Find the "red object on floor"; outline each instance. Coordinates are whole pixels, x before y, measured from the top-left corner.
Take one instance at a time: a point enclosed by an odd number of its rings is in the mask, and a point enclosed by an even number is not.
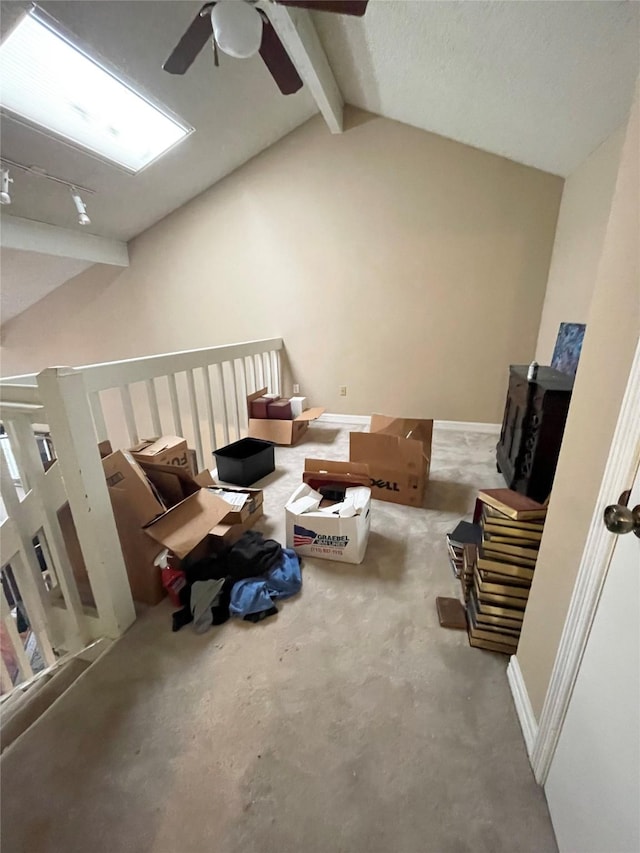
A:
[[[168,594],[173,604],[177,607],[182,607],[179,594],[186,584],[186,577],[184,571],[169,567],[162,569],[162,583]]]

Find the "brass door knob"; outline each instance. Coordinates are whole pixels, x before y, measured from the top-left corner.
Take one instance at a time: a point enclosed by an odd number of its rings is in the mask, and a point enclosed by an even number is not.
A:
[[[607,529],[614,534],[621,535],[633,532],[636,536],[640,538],[640,504],[631,509],[619,503],[607,506],[604,511],[604,522]]]

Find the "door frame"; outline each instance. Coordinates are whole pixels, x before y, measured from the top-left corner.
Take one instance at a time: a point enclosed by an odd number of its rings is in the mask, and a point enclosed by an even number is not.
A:
[[[574,588],[538,726],[530,751],[530,761],[537,782],[541,785],[545,784],[562,729],[613,553],[616,537],[605,529],[602,517],[604,507],[616,501],[621,492],[629,487],[640,461],[640,339],[636,349],[601,484],[591,521]]]

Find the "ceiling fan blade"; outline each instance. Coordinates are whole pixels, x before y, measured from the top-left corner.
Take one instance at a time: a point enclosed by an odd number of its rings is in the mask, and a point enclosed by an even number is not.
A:
[[[302,8],[315,11],[322,11],[362,17],[366,11],[368,0],[275,0],[279,5],[290,6]]]
[[[212,26],[209,8],[215,4],[206,4],[201,10],[207,9],[207,13],[203,15],[199,12],[190,25],[169,57],[163,65],[163,70],[173,74],[182,75],[187,71],[212,34]]]
[[[262,40],[259,52],[264,62],[279,88],[282,94],[286,95],[296,93],[301,87],[303,82],[271,23],[263,18],[263,29]]]

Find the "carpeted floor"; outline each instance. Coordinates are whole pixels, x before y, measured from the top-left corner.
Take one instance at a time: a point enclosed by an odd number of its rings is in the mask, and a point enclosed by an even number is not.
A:
[[[550,853],[557,850],[544,797],[532,778],[505,674],[507,657],[469,648],[465,633],[439,628],[434,597],[458,592],[446,556],[444,533],[472,507],[477,486],[501,485],[494,466],[495,436],[436,430],[430,483],[425,510],[374,502],[369,550],[362,566],[306,560],[302,595],[283,604],[279,616],[257,625],[232,621],[200,637],[187,628],[171,634],[168,602],[150,610],[2,759],[2,853],[331,853]],[[316,425],[298,448],[277,450],[277,471],[266,479],[264,532],[283,540],[283,504],[299,480],[305,456],[347,459],[348,429]]]

